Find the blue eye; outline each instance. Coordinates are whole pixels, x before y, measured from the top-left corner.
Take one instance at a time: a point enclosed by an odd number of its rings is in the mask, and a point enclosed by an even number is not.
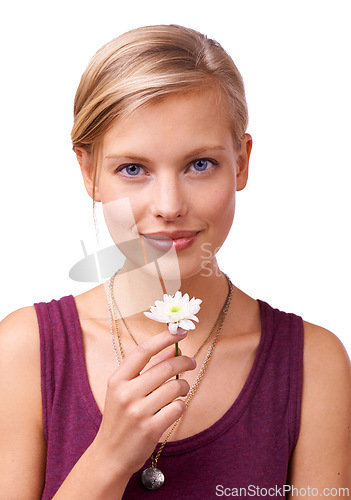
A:
[[[193,161],[191,164],[192,170],[199,172],[207,170],[208,168],[216,164],[217,163],[213,161],[208,159],[200,159]]]
[[[195,169],[201,171],[205,170],[207,168],[207,164],[208,164],[207,160],[197,160],[194,164]]]
[[[131,164],[122,168],[121,171],[124,170],[128,173],[127,174],[131,176],[135,176],[139,173],[141,168],[139,165],[135,164]]]

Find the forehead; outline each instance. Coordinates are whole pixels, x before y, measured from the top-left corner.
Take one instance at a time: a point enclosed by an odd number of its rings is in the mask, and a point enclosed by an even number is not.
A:
[[[185,149],[199,146],[232,142],[232,136],[225,108],[224,100],[217,91],[207,89],[203,91],[173,94],[156,101],[151,102],[140,108],[127,117],[117,119],[112,126],[103,136],[101,145],[103,155],[114,154],[126,148],[141,149],[160,154],[165,151],[173,151],[180,148]]]

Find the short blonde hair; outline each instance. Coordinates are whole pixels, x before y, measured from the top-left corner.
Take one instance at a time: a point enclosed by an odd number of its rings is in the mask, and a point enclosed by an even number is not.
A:
[[[192,29],[176,25],[157,25],[138,28],[125,33],[103,46],[94,56],[83,74],[75,96],[74,109],[74,123],[71,135],[73,147],[82,146],[93,156],[93,182],[95,186],[96,172],[96,157],[99,140],[118,118],[122,118],[150,102],[178,92],[188,92],[201,89],[207,85],[220,91],[227,99],[225,108],[232,132],[235,147],[240,148],[241,140],[246,130],[248,121],[248,113],[243,80],[232,59],[219,43]]]

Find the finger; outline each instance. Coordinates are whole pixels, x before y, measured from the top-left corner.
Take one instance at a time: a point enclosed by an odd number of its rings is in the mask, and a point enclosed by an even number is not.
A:
[[[119,367],[119,376],[129,381],[139,375],[151,358],[167,347],[181,340],[186,337],[188,331],[178,328],[177,334],[171,334],[168,329],[140,344],[124,359]]]
[[[141,374],[143,373],[160,362],[165,360],[168,359],[175,357],[175,349],[171,347],[171,350],[164,354],[158,356],[154,356],[150,361],[140,373]],[[178,348],[178,355],[181,356],[182,352],[180,348]]]
[[[188,370],[193,370],[196,365],[196,361],[192,358],[185,356],[178,356],[161,362],[157,364],[132,381],[133,394],[137,397],[144,397],[154,391],[167,381],[178,374]]]
[[[147,396],[146,401],[147,406],[148,404],[148,410],[151,415],[157,413],[162,408],[170,404],[171,402],[180,397],[185,397],[188,393],[190,389],[190,385],[186,380],[182,379],[174,379],[167,382]]]
[[[187,407],[183,401],[177,399],[161,409],[161,410],[154,415],[153,419],[153,423],[154,427],[162,430],[166,429],[173,425],[185,412]],[[164,431],[162,431],[158,438],[160,438]]]

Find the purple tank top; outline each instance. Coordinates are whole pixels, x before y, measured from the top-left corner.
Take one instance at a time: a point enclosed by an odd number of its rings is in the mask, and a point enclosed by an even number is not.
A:
[[[189,438],[167,443],[158,463],[166,478],[165,484],[158,490],[152,491],[145,490],[140,481],[140,471],[132,476],[122,499],[137,500],[147,498],[174,500],[183,500],[215,498],[222,496],[283,498],[283,485],[288,484],[287,476],[290,457],[297,441],[299,431],[302,387],[303,323],[301,317],[274,309],[265,302],[259,300],[262,333],[255,360],[246,382],[239,395],[225,414],[209,428]],[[41,375],[44,430],[47,446],[46,477],[42,500],[51,499],[77,461],[94,439],[101,423],[102,417],[92,394],[88,379],[85,362],[81,327],[73,296],[69,295],[58,300],[34,304],[38,318],[41,347]],[[149,459],[144,466],[152,465]]]

